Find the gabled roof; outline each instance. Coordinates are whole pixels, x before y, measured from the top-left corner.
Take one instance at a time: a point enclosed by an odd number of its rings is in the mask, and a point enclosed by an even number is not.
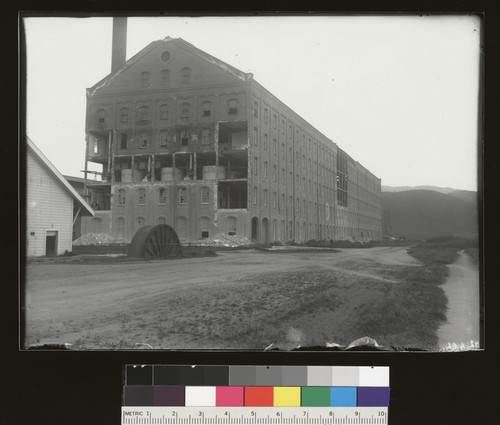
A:
[[[242,81],[251,81],[254,75],[250,73],[245,73],[234,67],[197,48],[193,45],[180,38],[176,38],[166,37],[166,38],[152,42],[127,61],[116,71],[111,73],[96,84],[90,88],[87,89],[87,95],[90,96],[94,95],[97,90],[107,85],[119,75],[138,62],[147,54],[158,46],[172,43],[183,49],[188,51],[209,62],[219,67],[220,69],[230,73]]]
[[[35,156],[45,167],[63,187],[73,199],[81,208],[80,215],[89,215],[94,216],[95,214],[93,210],[87,203],[76,191],[39,149],[29,137],[26,137],[27,141],[28,150],[32,152]]]

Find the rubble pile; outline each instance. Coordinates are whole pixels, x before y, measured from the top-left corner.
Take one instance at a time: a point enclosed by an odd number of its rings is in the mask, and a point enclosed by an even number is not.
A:
[[[103,245],[112,244],[117,242],[113,236],[109,234],[103,233],[88,233],[83,235],[71,243],[76,246],[99,245]]]
[[[248,246],[252,244],[247,238],[236,235],[218,234],[212,237],[189,242],[189,243],[198,245],[203,246],[226,247],[231,247],[231,248],[243,246]]]

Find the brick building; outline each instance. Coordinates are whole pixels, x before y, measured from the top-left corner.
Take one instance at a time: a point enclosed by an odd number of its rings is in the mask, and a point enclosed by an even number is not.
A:
[[[194,240],[221,233],[242,235],[256,242],[324,240],[329,239],[381,240],[382,228],[380,197],[381,181],[252,78],[252,74],[242,72],[180,39],[165,38],[150,44],[126,62],[114,63],[113,72],[87,91],[86,138],[87,142],[85,170],[90,162],[102,165],[102,179],[86,178],[87,201],[96,210],[94,218],[82,220],[82,233],[107,232],[128,242],[142,225],[166,223],[175,228],[181,240]]]

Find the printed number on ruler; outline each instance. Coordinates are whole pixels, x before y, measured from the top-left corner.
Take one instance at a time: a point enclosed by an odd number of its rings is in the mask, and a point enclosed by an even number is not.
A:
[[[383,425],[387,424],[388,407],[288,407],[284,408],[268,407],[189,407],[181,408],[159,407],[141,407],[123,406],[122,411],[122,425],[140,425],[219,424],[231,425],[236,424],[261,424],[266,425],[277,424],[350,424]]]

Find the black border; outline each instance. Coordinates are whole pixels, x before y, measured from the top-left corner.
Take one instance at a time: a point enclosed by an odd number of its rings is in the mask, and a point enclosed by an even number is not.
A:
[[[0,363],[0,381],[1,395],[0,424],[119,424],[122,389],[122,369],[124,364],[269,364],[282,365],[297,364],[320,365],[388,365],[391,369],[391,400],[389,410],[389,424],[461,424],[494,423],[499,390],[498,346],[497,275],[498,262],[496,255],[499,210],[497,198],[500,164],[498,152],[498,91],[500,27],[500,17],[492,2],[479,1],[457,1],[383,2],[381,7],[369,1],[319,5],[276,2],[233,3],[218,8],[212,4],[204,4],[199,10],[210,10],[214,14],[253,14],[249,7],[264,11],[286,10],[299,14],[314,10],[326,13],[335,12],[392,14],[401,12],[434,13],[484,13],[483,29],[485,60],[483,87],[484,91],[484,191],[484,277],[486,282],[485,309],[485,350],[480,352],[445,353],[343,352],[216,352],[196,351],[184,352],[108,351],[86,352],[51,351],[19,351],[18,281],[22,272],[19,262],[20,213],[24,205],[13,176],[21,178],[24,172],[22,143],[19,152],[14,141],[25,129],[13,127],[19,117],[12,105],[17,102],[19,92],[13,81],[18,81],[18,11],[37,11],[53,15],[55,10],[64,10],[74,15],[82,11],[94,15],[118,9],[127,10],[135,15],[153,14],[149,11],[133,10],[145,6],[148,2],[120,4],[93,0],[71,2],[45,1],[42,7],[33,1],[21,1],[16,6],[2,12],[0,19],[0,31],[2,46],[4,100],[2,109],[7,131],[1,144],[3,158],[9,159],[2,165],[4,199],[2,215],[7,233],[1,239],[5,277],[1,285],[2,317],[2,333],[1,350],[8,353]],[[172,10],[174,6],[155,1],[149,10],[171,9],[170,14],[197,15],[196,5],[185,6],[185,11]]]

